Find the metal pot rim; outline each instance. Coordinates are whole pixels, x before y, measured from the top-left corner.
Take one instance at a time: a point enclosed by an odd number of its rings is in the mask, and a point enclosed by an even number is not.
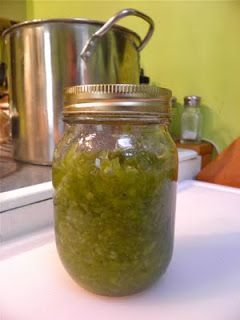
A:
[[[79,24],[89,24],[98,26],[102,26],[106,23],[105,22],[97,20],[93,20],[81,18],[53,18],[49,19],[37,19],[24,21],[13,25],[7,29],[1,34],[3,38],[8,34],[17,29],[27,27],[33,25],[33,26],[38,25],[42,25],[48,23],[58,23]],[[123,32],[129,34],[129,33],[136,37],[141,43],[141,39],[139,35],[133,31],[125,27],[116,24],[112,26],[112,29]]]

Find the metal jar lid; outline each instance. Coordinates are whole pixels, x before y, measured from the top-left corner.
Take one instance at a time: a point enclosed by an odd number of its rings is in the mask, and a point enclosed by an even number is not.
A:
[[[154,121],[158,122],[160,118],[169,118],[171,109],[171,91],[167,89],[154,86],[131,84],[97,84],[93,85],[86,85],[74,86],[65,88],[64,95],[64,108],[63,115],[65,120],[82,117],[83,116],[90,117],[107,117],[109,119],[125,120],[129,118],[142,119],[145,121]]]

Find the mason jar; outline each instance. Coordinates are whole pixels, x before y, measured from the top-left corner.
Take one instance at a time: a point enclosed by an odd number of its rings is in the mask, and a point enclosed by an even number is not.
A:
[[[122,296],[136,293],[150,286],[164,273],[171,259],[173,248],[177,169],[177,154],[176,147],[168,131],[171,91],[147,85],[83,85],[66,88],[63,118],[67,125],[64,135],[56,147],[53,161],[52,174],[54,190],[55,230],[57,250],[64,266],[73,279],[86,289],[96,294],[112,296]]]

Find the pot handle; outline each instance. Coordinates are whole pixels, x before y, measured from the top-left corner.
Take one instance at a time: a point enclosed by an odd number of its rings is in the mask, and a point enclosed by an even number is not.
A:
[[[138,51],[141,51],[146,45],[152,36],[154,29],[154,23],[152,19],[148,16],[141,12],[134,9],[128,8],[130,9],[124,9],[116,14],[116,15],[112,17],[96,32],[95,32],[87,42],[82,50],[80,55],[82,59],[86,61],[90,58],[93,51],[96,45],[97,40],[106,34],[116,22],[124,17],[131,15],[139,17],[149,23],[149,27],[148,31],[146,35],[139,46],[137,48]]]

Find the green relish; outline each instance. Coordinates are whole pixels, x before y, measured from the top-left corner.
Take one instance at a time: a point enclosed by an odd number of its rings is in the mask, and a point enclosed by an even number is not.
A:
[[[156,152],[149,150],[91,150],[77,152],[77,142],[67,150],[61,160],[53,162],[53,183],[55,191],[54,197],[56,242],[60,257],[69,274],[83,287],[92,292],[103,295],[116,296],[123,296],[138,292],[153,284],[166,269],[171,258],[173,246],[173,242],[176,186],[177,168],[174,164],[174,150],[170,150],[165,156],[161,156]]]

